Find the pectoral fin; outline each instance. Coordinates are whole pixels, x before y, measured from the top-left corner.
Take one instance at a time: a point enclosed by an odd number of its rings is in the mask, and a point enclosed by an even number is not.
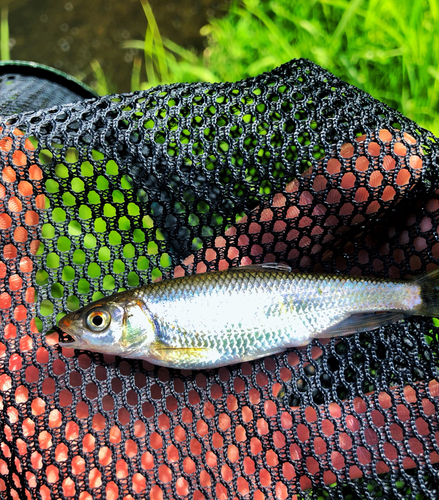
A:
[[[155,364],[182,369],[199,369],[209,365],[214,365],[220,356],[217,350],[205,348],[180,348],[170,346],[158,341],[155,341],[149,347],[149,352],[146,358]]]
[[[336,336],[342,336],[376,329],[384,325],[402,320],[408,315],[403,312],[400,311],[396,312],[374,312],[353,314],[328,328],[319,334],[318,337],[322,338]]]

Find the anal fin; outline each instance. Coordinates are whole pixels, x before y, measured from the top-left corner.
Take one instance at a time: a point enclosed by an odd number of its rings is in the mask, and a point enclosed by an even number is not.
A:
[[[336,336],[342,336],[376,329],[384,325],[400,321],[408,316],[406,312],[397,311],[385,312],[377,312],[359,313],[353,314],[344,319],[321,332],[318,337],[322,338]]]

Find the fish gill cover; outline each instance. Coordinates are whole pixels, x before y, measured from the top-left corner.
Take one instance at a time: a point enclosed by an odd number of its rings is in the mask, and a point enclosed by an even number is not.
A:
[[[205,371],[183,371],[161,368],[148,363],[58,347],[58,331],[44,337],[65,313],[113,292],[162,277],[167,278],[252,263],[283,262],[298,270],[396,278],[418,275],[436,267],[439,260],[437,138],[408,119],[307,60],[294,60],[266,74],[236,83],[166,85],[143,92],[109,96],[1,119],[0,239],[0,406],[0,492],[6,499],[186,499],[425,498],[437,498],[439,481],[437,329],[433,320],[417,317],[373,331],[327,341],[314,340],[309,346],[252,362]]]

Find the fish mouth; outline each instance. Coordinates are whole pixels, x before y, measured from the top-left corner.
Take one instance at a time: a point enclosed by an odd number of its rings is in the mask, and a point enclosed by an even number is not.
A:
[[[59,340],[58,344],[63,347],[74,348],[81,348],[82,346],[72,332],[71,321],[64,317],[59,321],[58,326],[59,336]]]
[[[73,348],[77,348],[78,349],[83,348],[83,345],[78,342],[72,335],[65,332],[61,332],[62,336],[60,334],[60,339],[58,343],[61,347]]]
[[[80,347],[79,346],[76,341],[71,335],[67,334],[64,332],[62,332],[63,334],[62,340],[59,341],[58,344],[63,347],[74,348]]]

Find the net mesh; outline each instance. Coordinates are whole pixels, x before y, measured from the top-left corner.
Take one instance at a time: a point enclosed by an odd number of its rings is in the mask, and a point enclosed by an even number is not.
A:
[[[252,362],[205,371],[182,371],[156,367],[147,362],[58,347],[56,322],[64,313],[105,295],[154,280],[257,262],[286,262],[296,270],[337,272],[395,278],[420,274],[438,266],[439,201],[436,170],[437,138],[405,117],[309,61],[297,59],[269,73],[236,83],[170,85],[130,94],[110,96],[5,118],[1,120],[0,251],[0,405],[0,492],[5,499],[199,499],[414,498],[437,498],[439,449],[437,360],[438,334],[435,320],[418,317],[377,330],[325,341]]]

